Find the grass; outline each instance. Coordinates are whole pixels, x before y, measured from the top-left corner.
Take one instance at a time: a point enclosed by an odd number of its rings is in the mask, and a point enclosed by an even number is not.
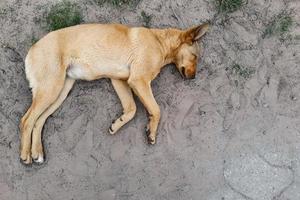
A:
[[[281,14],[277,16],[267,25],[267,27],[264,32],[262,36],[263,38],[268,37],[274,35],[282,35],[287,32],[288,32],[290,27],[292,26],[293,22],[292,17],[287,14]]]
[[[145,11],[142,11],[141,14],[141,20],[144,26],[148,28],[150,27],[152,18],[152,15],[147,14]]]
[[[216,0],[217,2],[217,7],[219,12],[222,13],[230,13],[236,11],[241,8],[241,7],[244,3],[244,0]]]
[[[67,1],[63,1],[59,3],[54,5],[50,8],[50,12],[48,13],[46,17],[46,21],[48,26],[48,30],[51,31],[79,24],[83,21],[83,18],[80,9],[76,4]]]
[[[140,1],[141,0],[93,0],[97,5],[101,6],[105,3],[117,8],[120,7],[127,6],[136,7],[137,5]]]
[[[231,69],[231,73],[233,73],[239,76],[244,78],[245,79],[249,79],[255,72],[256,71],[252,68],[247,68],[240,65],[236,63],[232,65],[230,71]]]
[[[32,35],[31,40],[31,45],[32,45],[39,41],[38,37],[37,39],[34,35]]]

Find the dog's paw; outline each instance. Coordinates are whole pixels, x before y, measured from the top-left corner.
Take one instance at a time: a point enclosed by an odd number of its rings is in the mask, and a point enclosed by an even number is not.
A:
[[[148,144],[153,145],[156,143],[156,138],[155,137],[151,137],[151,135],[149,135],[148,137],[147,135]]]
[[[41,143],[39,143],[35,145],[32,145],[31,152],[31,156],[34,163],[38,164],[42,164],[44,162],[44,158],[43,147]]]
[[[33,162],[37,164],[41,164],[44,163],[44,158],[43,153],[39,153],[36,155],[32,155]]]
[[[150,134],[150,130],[149,125],[148,123],[147,126],[145,128],[145,132],[147,136],[147,138]]]
[[[113,120],[110,127],[109,128],[109,132],[111,135],[115,134],[115,132],[113,128],[113,126],[116,121],[117,120]]]
[[[145,128],[146,136],[147,136],[147,140],[148,144],[153,144],[151,145],[155,144],[156,140],[155,136],[151,136],[150,131],[149,125],[148,124]]]
[[[30,165],[32,163],[32,159],[30,153],[24,153],[22,154],[21,152],[20,159],[21,163],[26,165]]]
[[[112,135],[114,135],[116,131],[113,130],[113,123],[109,128],[109,133]]]

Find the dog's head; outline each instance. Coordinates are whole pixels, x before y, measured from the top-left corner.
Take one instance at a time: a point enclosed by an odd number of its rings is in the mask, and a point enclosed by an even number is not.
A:
[[[209,26],[207,23],[189,29],[181,33],[180,38],[181,43],[180,45],[177,49],[175,57],[175,62],[174,62],[177,68],[183,77],[188,78],[195,78],[196,73],[197,69],[197,65],[199,58],[200,49],[197,43],[206,32],[207,32]]]

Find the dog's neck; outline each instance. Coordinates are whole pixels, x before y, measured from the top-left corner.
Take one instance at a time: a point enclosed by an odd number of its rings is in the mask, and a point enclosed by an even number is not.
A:
[[[157,39],[161,45],[164,56],[164,65],[172,63],[175,61],[178,47],[181,45],[180,35],[182,32],[181,30],[175,29],[151,29],[151,30],[157,38]]]

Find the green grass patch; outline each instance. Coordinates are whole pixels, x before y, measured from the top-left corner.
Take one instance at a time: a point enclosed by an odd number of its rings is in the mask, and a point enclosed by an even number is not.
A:
[[[152,15],[147,14],[145,11],[142,11],[141,14],[141,20],[144,26],[148,28],[150,27],[152,18]]]
[[[235,64],[232,65],[230,69],[231,73],[232,73],[244,78],[244,79],[248,79],[255,73],[255,69],[251,68],[244,67],[240,65],[235,63]]]
[[[83,18],[80,9],[77,4],[66,1],[59,2],[61,3],[56,4],[51,7],[49,12],[46,17],[46,21],[48,28],[49,31],[52,31],[71,26],[79,24],[83,21]]]
[[[217,2],[217,7],[219,12],[222,13],[230,13],[236,11],[241,8],[241,6],[246,2],[243,0],[216,0]]]
[[[292,17],[286,14],[280,14],[267,25],[267,27],[264,32],[262,36],[263,38],[268,37],[274,35],[282,35],[287,32],[288,32],[290,27],[292,26],[293,22]]]

